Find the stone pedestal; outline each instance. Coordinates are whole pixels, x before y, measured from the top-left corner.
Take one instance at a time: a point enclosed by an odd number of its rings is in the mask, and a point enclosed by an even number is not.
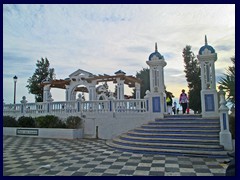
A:
[[[218,100],[217,91],[215,90],[202,90],[201,93],[202,110],[202,117],[207,118],[217,118],[219,117],[218,106]]]
[[[229,151],[233,150],[232,137],[232,136],[229,130],[229,119],[228,110],[229,110],[226,105],[225,95],[225,91],[224,93],[223,89],[221,85],[219,88],[220,89],[219,93],[220,97],[220,106],[219,110],[220,116],[220,122],[221,130],[219,134],[220,141],[220,145],[224,146],[224,149]]]

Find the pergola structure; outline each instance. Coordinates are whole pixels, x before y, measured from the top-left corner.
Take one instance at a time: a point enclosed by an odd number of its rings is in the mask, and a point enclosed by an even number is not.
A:
[[[89,100],[98,100],[98,97],[96,93],[97,85],[101,82],[105,82],[105,83],[110,81],[117,84],[117,99],[124,99],[124,84],[128,85],[128,87],[133,88],[135,87],[136,91],[136,99],[140,99],[140,88],[141,80],[131,75],[126,76],[124,72],[120,70],[116,72],[115,71],[115,75],[106,75],[108,74],[100,75],[93,75],[92,73],[79,69],[78,70],[69,75],[69,78],[63,79],[58,79],[52,80],[48,79],[44,80],[41,84],[44,88],[44,102],[47,101],[51,100],[51,96],[50,89],[53,88],[65,89],[66,91],[66,101],[71,100],[75,100],[76,98],[76,93],[79,92],[83,92],[89,93]]]

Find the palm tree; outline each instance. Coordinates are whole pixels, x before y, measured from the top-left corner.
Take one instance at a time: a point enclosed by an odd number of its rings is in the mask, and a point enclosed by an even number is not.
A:
[[[233,107],[235,107],[235,56],[231,58],[231,60],[233,64],[233,67],[229,66],[227,70],[227,73],[224,74],[224,77],[221,77],[218,83],[223,87],[223,91],[224,89],[227,93],[227,101],[231,103],[232,103]]]

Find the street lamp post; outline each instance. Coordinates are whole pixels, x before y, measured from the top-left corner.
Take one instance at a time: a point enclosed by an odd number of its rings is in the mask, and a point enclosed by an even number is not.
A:
[[[14,108],[15,110],[16,98],[16,87],[17,79],[18,79],[16,75],[13,77],[14,83]]]

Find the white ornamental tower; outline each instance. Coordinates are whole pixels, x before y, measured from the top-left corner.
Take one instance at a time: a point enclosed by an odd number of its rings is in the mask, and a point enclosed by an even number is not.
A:
[[[167,64],[164,59],[164,58],[158,51],[157,47],[157,43],[155,43],[155,52],[151,53],[149,57],[148,61],[146,61],[150,68],[150,93],[148,93],[148,102],[147,102],[152,119],[159,118],[163,118],[163,116],[166,112],[166,97],[164,85],[164,69],[163,69],[166,65]]]
[[[219,117],[218,108],[218,98],[216,89],[215,68],[215,62],[217,59],[217,54],[212,46],[208,45],[207,41],[207,37],[205,34],[205,45],[200,48],[199,53],[197,57],[200,63],[201,69],[201,84],[202,88],[201,93],[202,115],[204,117]]]

